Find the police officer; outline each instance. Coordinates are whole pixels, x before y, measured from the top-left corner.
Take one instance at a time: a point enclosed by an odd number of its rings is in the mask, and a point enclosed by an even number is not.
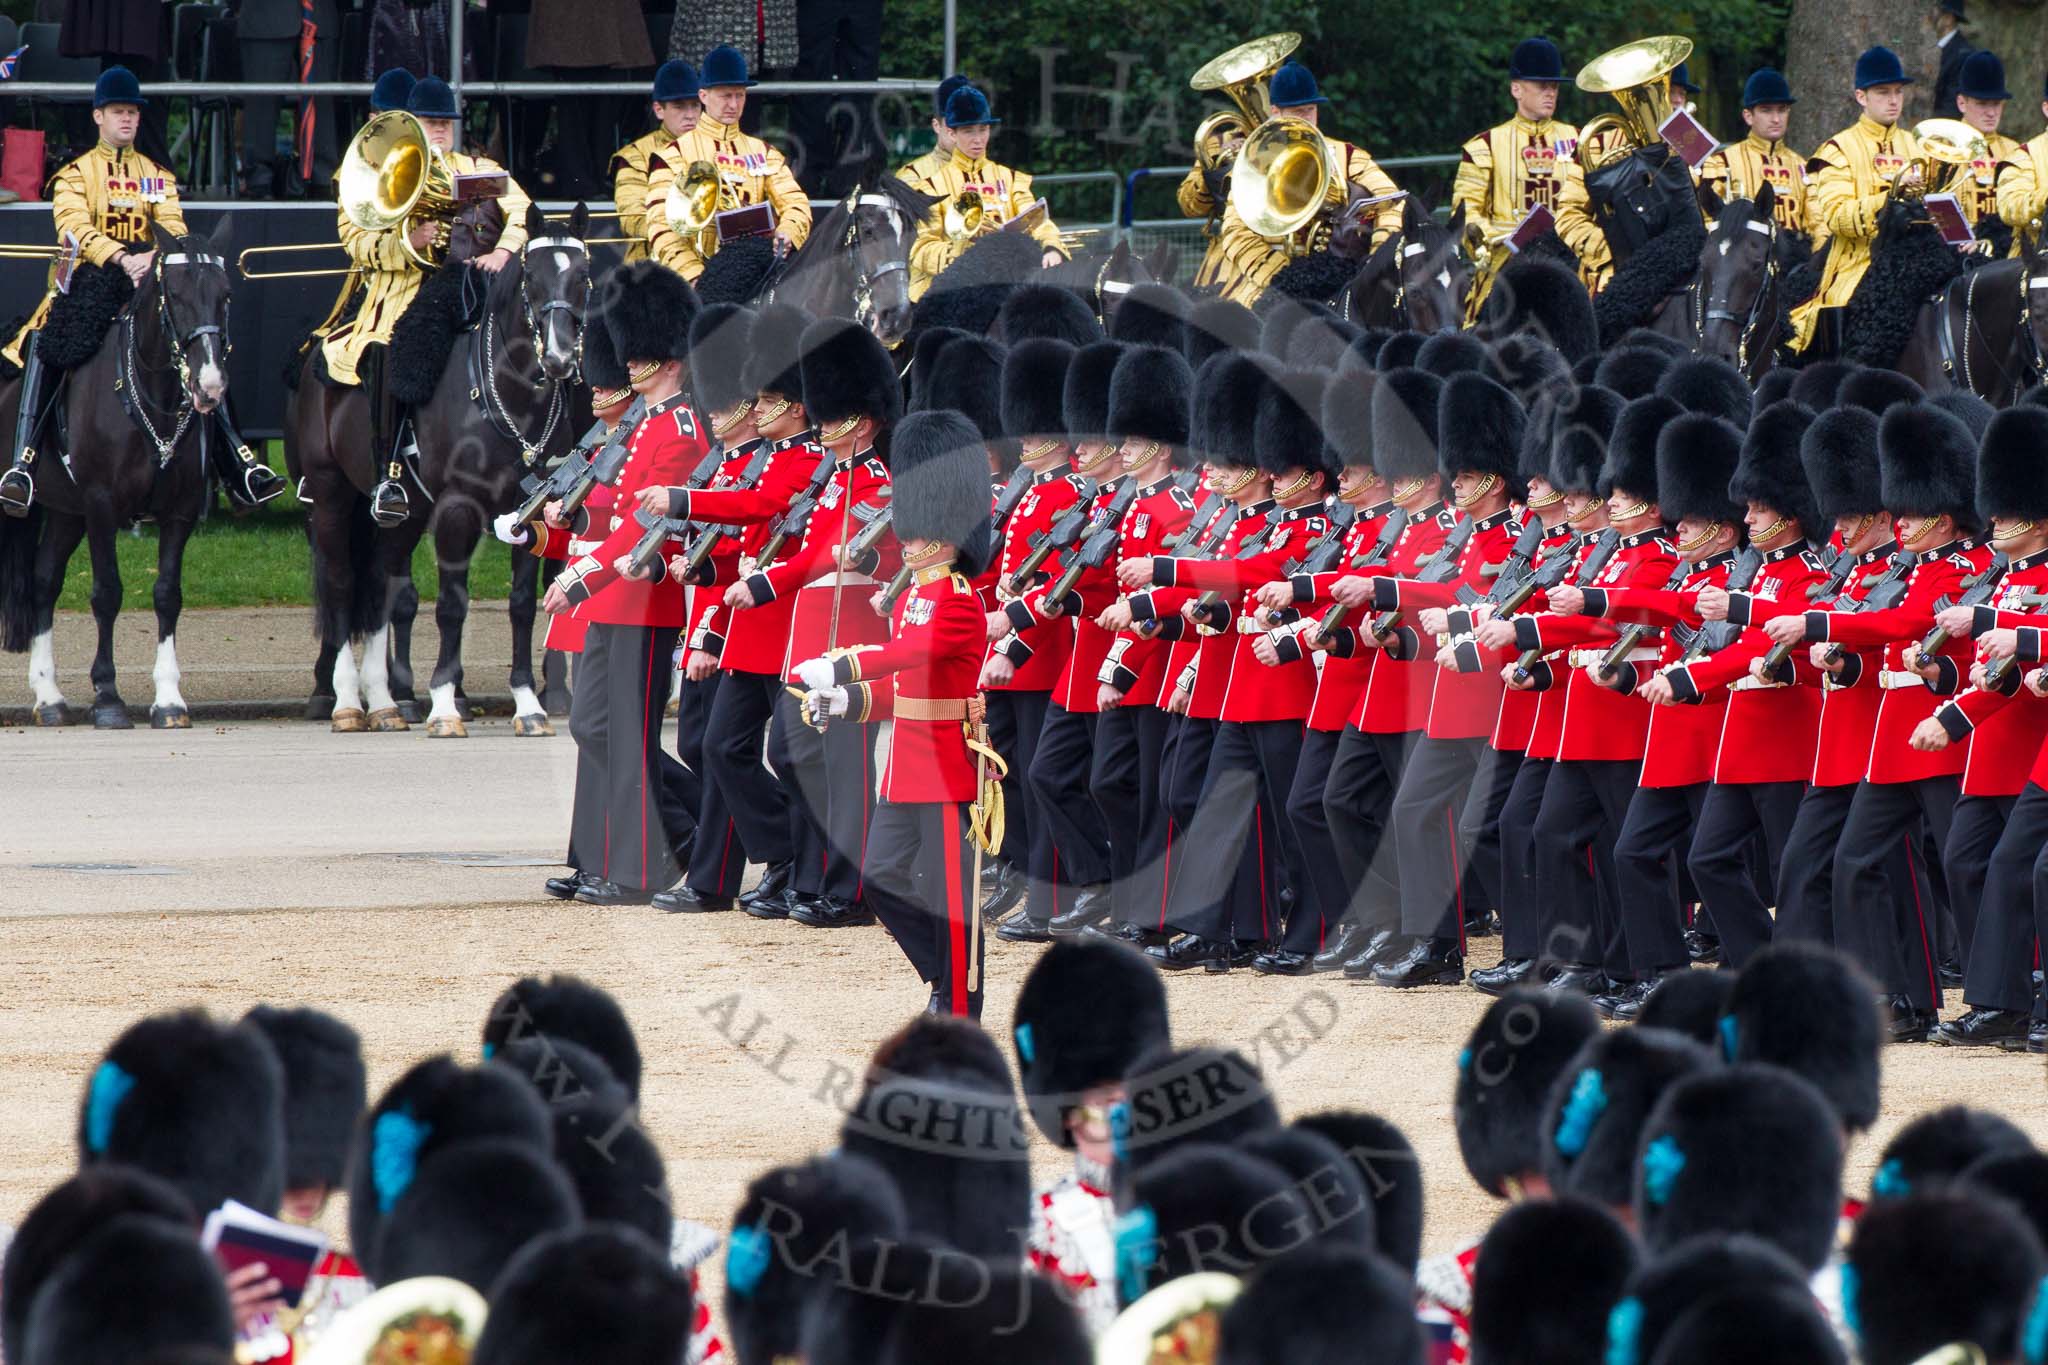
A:
[[[74,245],[78,262],[97,267],[118,267],[139,286],[156,265],[155,229],[181,237],[187,233],[174,176],[134,148],[146,101],[135,76],[126,67],[112,66],[96,80],[92,118],[100,133],[96,146],[60,170],[50,183],[53,223],[61,241]],[[34,435],[45,399],[44,368],[35,341],[57,298],[56,272],[53,267],[52,284],[33,316],[0,355],[23,368],[10,468],[0,476],[0,512],[25,517],[34,498]],[[254,506],[283,491],[284,481],[256,459],[227,424],[224,405],[217,416],[230,438],[221,449],[223,484],[237,501]]]
[[[957,73],[944,78],[937,88],[930,124],[935,140],[934,148],[898,169],[896,173],[898,178],[927,194],[936,196],[941,193],[940,185],[943,168],[951,161],[954,145],[954,133],[945,120],[945,111],[948,100],[955,91],[972,83],[969,77]]]
[[[951,157],[935,171],[930,192],[940,199],[914,239],[910,253],[911,295],[920,299],[934,277],[963,253],[972,239],[955,239],[945,229],[947,205],[971,191],[981,205],[980,234],[994,231],[1029,208],[1035,200],[1029,175],[987,159],[988,144],[997,123],[986,97],[972,85],[962,85],[947,98],[944,121],[955,142]],[[1058,230],[1048,216],[1038,222],[1030,234],[1043,248],[1043,262],[1049,269],[1067,259]]]
[[[1766,183],[1773,188],[1773,219],[1781,229],[1809,234],[1816,250],[1826,238],[1825,230],[1818,226],[1811,211],[1805,158],[1784,141],[1796,98],[1783,74],[1768,66],[1752,73],[1744,85],[1742,115],[1748,133],[1738,142],[1725,145],[1701,163],[1700,184],[1713,190],[1723,202],[1754,198]]]
[[[1453,188],[1453,205],[1464,205],[1468,231],[1482,231],[1488,243],[1504,238],[1530,210],[1543,205],[1555,215],[1557,235],[1577,254],[1581,278],[1591,284],[1607,267],[1611,256],[1605,237],[1591,216],[1578,151],[1578,129],[1555,117],[1559,86],[1565,79],[1561,54],[1547,38],[1535,37],[1518,44],[1511,57],[1509,91],[1515,105],[1514,117],[1465,141]]]
[[[649,160],[643,223],[649,254],[693,283],[702,274],[705,260],[717,250],[713,229],[701,235],[682,233],[669,220],[665,204],[671,184],[697,163],[709,163],[717,178],[720,210],[769,203],[775,212],[774,240],[781,255],[803,245],[811,225],[810,205],[781,151],[739,128],[752,80],[743,54],[730,46],[720,46],[706,55],[698,81],[701,113],[694,123]]]
[[[646,233],[647,189],[650,161],[694,128],[703,112],[696,69],[680,59],[670,59],[657,69],[651,91],[652,109],[657,122],[655,129],[617,150],[608,165],[614,177],[614,201],[622,236],[634,239],[625,250],[624,260],[631,261],[647,257]]]
[[[1862,53],[1855,64],[1855,98],[1862,112],[1857,122],[1825,142],[1814,156],[1813,215],[1833,240],[1816,294],[1793,310],[1794,349],[1821,356],[1839,350],[1839,309],[1845,307],[1869,266],[1879,215],[1895,182],[1908,192],[1920,188],[1917,142],[1910,131],[1898,126],[1911,78],[1892,49],[1877,45]]]

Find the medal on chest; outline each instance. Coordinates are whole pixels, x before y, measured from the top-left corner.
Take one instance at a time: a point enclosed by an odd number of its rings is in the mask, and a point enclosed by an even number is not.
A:
[[[844,486],[837,482],[829,483],[819,498],[819,505],[826,509],[837,509],[844,491]]]
[[[906,604],[903,620],[905,625],[921,625],[929,623],[933,618],[936,604],[931,598],[915,597]]]

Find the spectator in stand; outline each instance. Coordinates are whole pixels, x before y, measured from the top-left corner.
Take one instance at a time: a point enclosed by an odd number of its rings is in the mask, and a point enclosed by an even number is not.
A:
[[[544,69],[564,83],[627,79],[654,66],[654,58],[638,0],[534,0],[526,54],[527,66]],[[566,199],[603,197],[605,169],[615,146],[622,112],[634,102],[607,96],[553,100],[556,121],[553,193]]]
[[[325,195],[337,165],[337,135],[333,100],[292,101],[294,134],[291,153],[280,176],[277,137],[280,98],[273,95],[250,95],[243,103],[241,170],[243,195],[258,198],[271,197],[286,184],[297,194]],[[300,0],[238,0],[236,32],[243,80],[254,82],[332,81],[337,79],[340,19],[336,0],[312,0],[311,33],[304,32],[305,15]]]
[[[97,58],[103,71],[118,64],[127,67],[145,84],[167,78],[170,73],[170,6],[155,0],[65,0],[59,36],[59,53],[66,58]],[[145,103],[135,145],[142,154],[161,165],[170,165],[167,126],[168,101],[157,99]],[[71,141],[91,146],[91,131],[66,124]]]
[[[806,191],[819,197],[838,198],[849,192],[874,143],[872,95],[810,95],[795,99],[792,110],[792,156]],[[872,81],[878,76],[883,0],[805,0],[798,13],[798,53],[794,79],[806,81]]]
[[[733,46],[745,56],[750,70],[771,79],[788,77],[799,57],[797,0],[698,0],[677,6],[667,54],[698,65],[715,46]],[[758,134],[762,101],[750,100],[741,118],[741,131]]]
[[[382,72],[398,66],[411,71],[415,77],[437,76],[445,80],[449,78],[449,0],[367,0],[370,23],[367,66],[360,78],[372,80]]]

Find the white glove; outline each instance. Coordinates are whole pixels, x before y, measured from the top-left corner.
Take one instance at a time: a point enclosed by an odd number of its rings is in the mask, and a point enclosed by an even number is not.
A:
[[[800,662],[794,670],[797,680],[808,690],[815,692],[832,689],[837,681],[833,660],[820,657]]]
[[[517,521],[515,513],[506,513],[495,518],[492,523],[493,534],[500,541],[511,546],[518,546],[526,544],[530,538],[530,532],[524,524]]]
[[[848,713],[849,695],[844,686],[832,686],[821,689],[814,689],[807,693],[804,704],[806,713],[812,717],[843,717]]]

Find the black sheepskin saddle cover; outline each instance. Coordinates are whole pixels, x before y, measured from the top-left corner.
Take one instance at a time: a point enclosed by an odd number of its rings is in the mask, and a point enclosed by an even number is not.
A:
[[[706,264],[695,286],[702,305],[725,302],[751,306],[759,296],[775,266],[773,238],[758,236],[738,239],[722,245]]]
[[[1036,280],[1043,270],[1044,247],[1025,233],[996,231],[977,239],[951,264],[933,278],[928,290],[913,308],[913,332],[935,327],[956,327],[976,335],[985,335],[993,328],[1004,302],[1015,285]]]
[[[1908,220],[1902,206],[1887,211],[1891,221],[1882,222],[1870,265],[1847,304],[1844,319],[1843,358],[1882,369],[1894,366],[1910,340],[1921,306],[1963,271],[1962,257],[1946,243],[1931,222]]]
[[[1594,307],[1602,348],[1614,346],[1629,330],[1648,325],[1668,297],[1685,289],[1697,272],[1707,230],[1696,215],[1688,214],[1630,255],[1595,298]]]
[[[390,344],[389,373],[393,398],[401,404],[422,405],[434,396],[459,336],[482,319],[487,282],[481,271],[466,262],[444,265],[428,275],[394,327]]]
[[[86,363],[99,351],[121,310],[135,294],[135,285],[119,266],[82,264],[74,271],[69,292],[56,295],[38,341],[38,352],[44,364],[60,371],[74,369]]]

